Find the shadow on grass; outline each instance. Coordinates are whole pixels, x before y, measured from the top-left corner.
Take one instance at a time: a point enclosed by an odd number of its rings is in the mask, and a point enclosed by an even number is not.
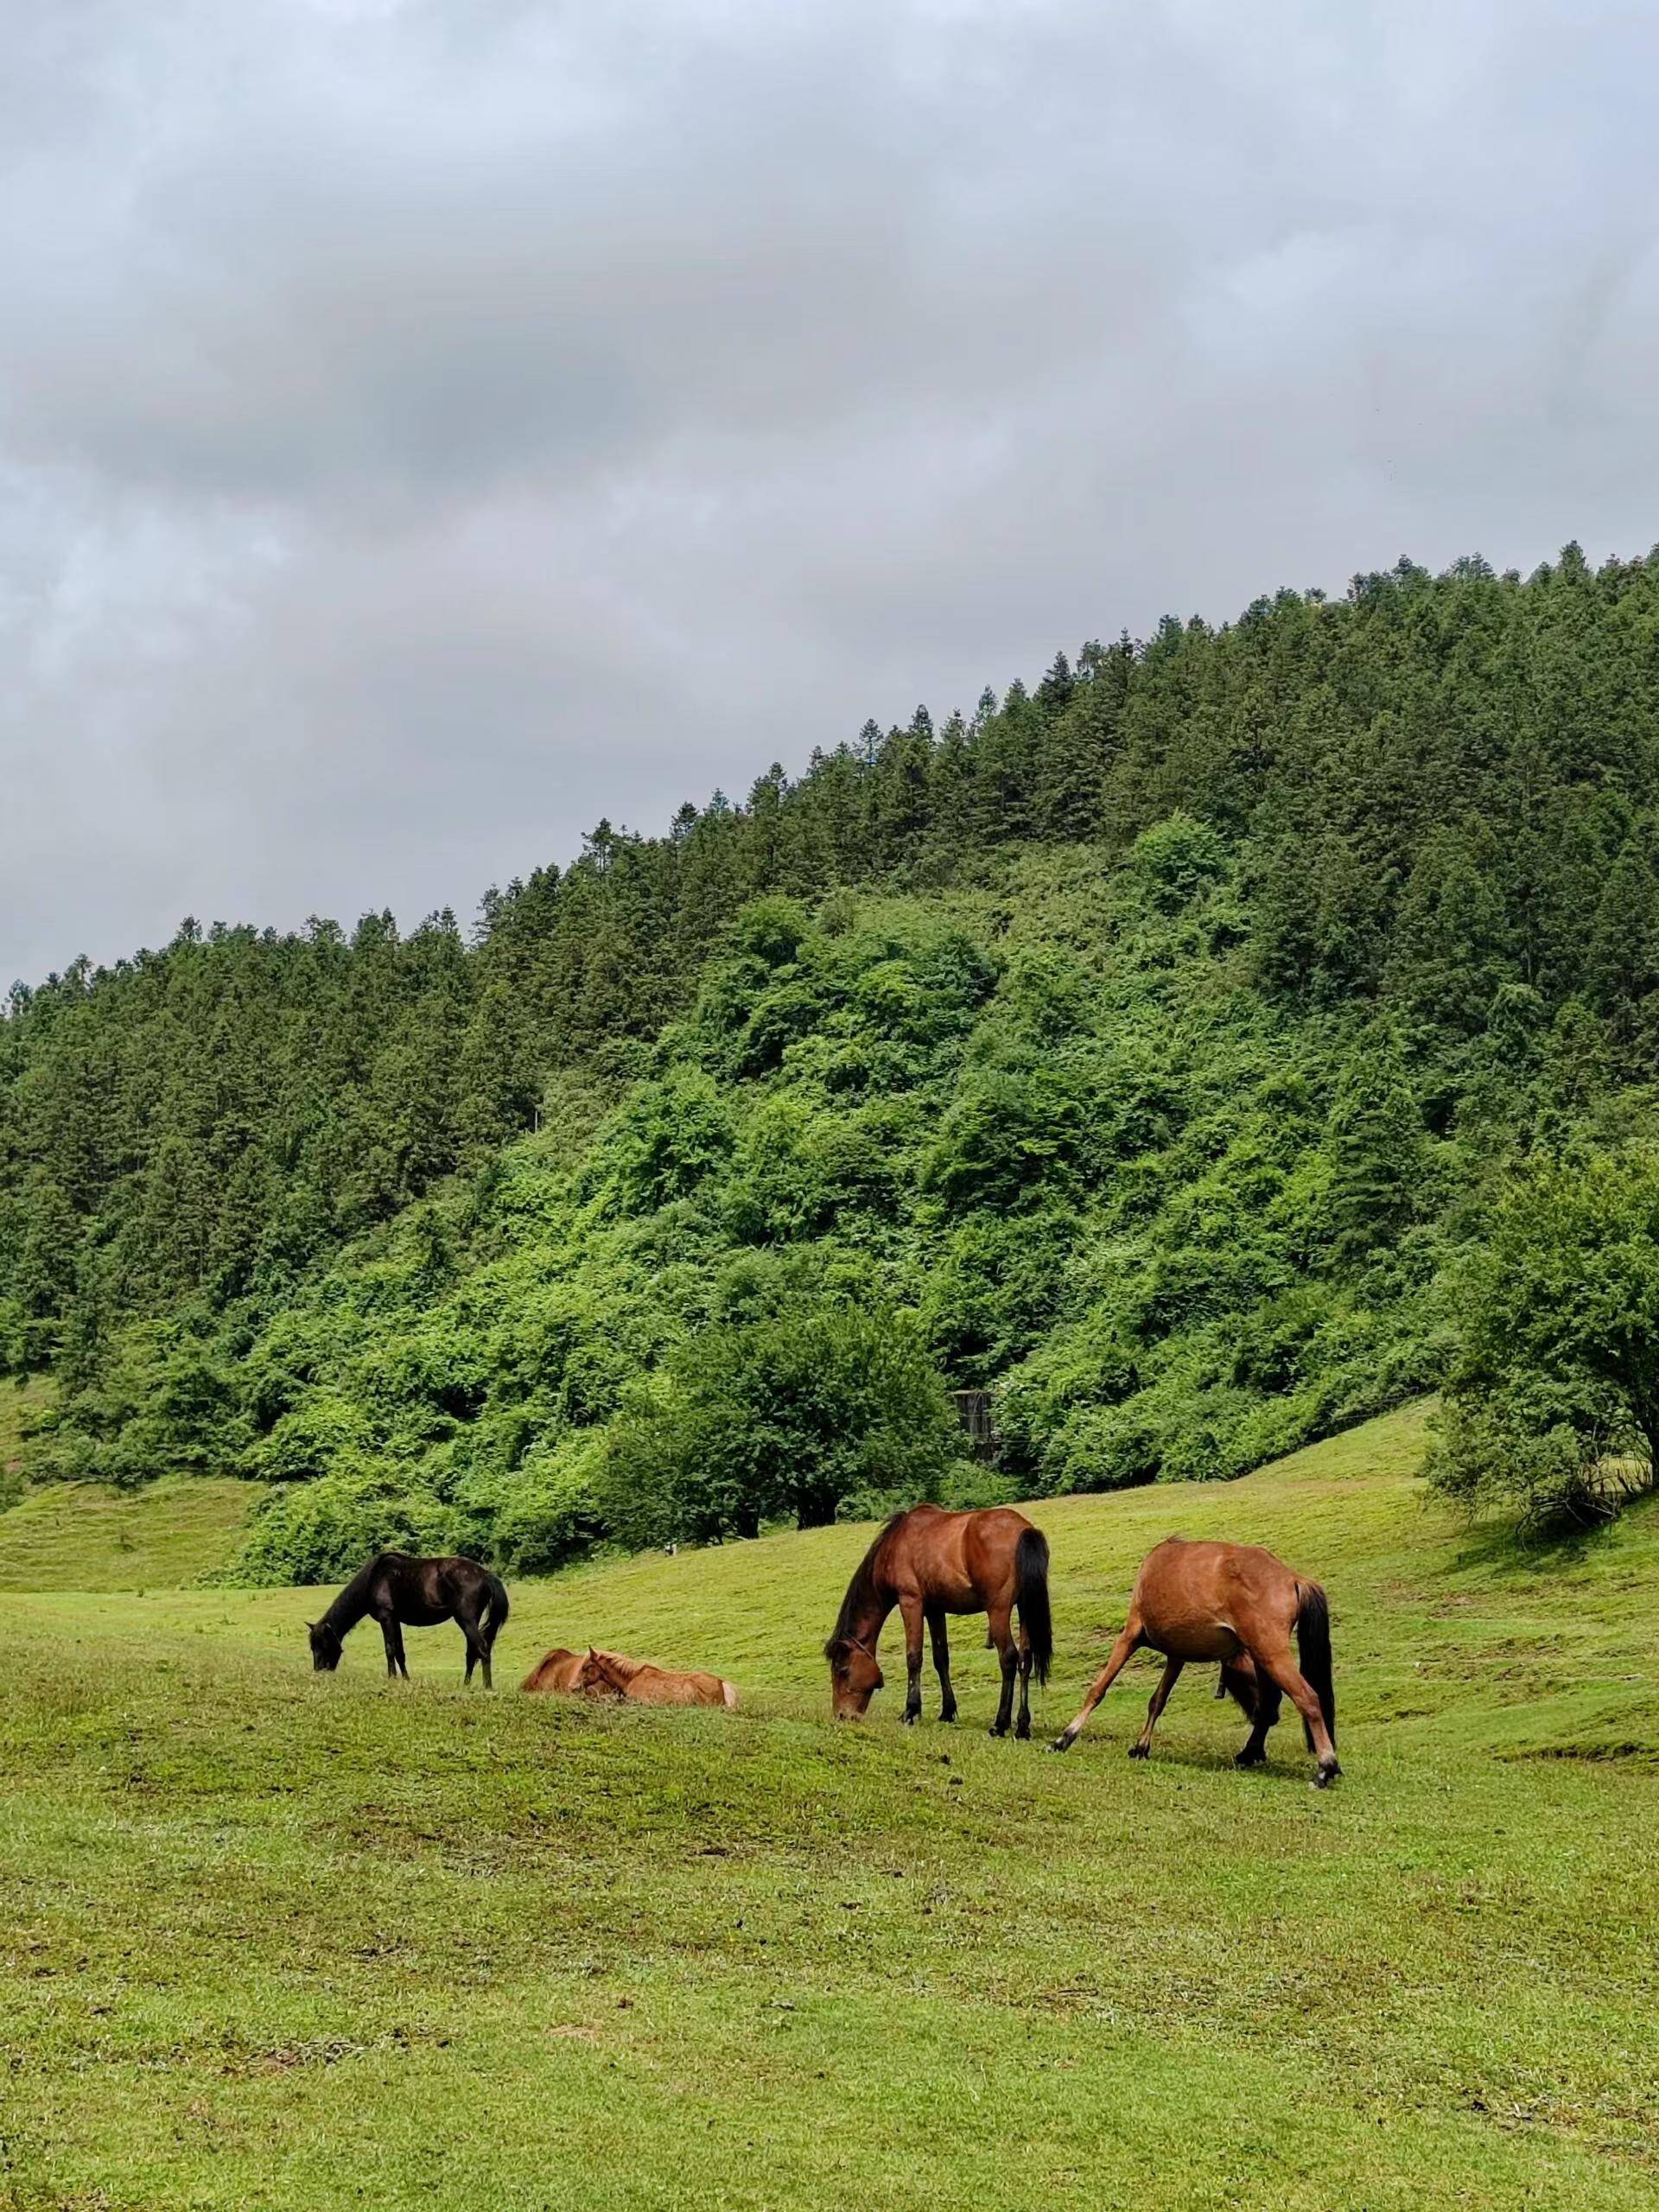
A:
[[[1630,1495],[1605,1516],[1588,1522],[1566,1520],[1535,1527],[1497,1518],[1471,1525],[1449,1564],[1450,1573],[1479,1572],[1498,1579],[1523,1581],[1546,1571],[1570,1567],[1588,1559],[1622,1527],[1639,1524],[1659,1508],[1659,1488],[1650,1486]]]

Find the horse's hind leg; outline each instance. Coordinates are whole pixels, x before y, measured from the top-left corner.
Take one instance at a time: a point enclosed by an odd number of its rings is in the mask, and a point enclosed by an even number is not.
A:
[[[1129,1758],[1143,1759],[1149,1757],[1153,1735],[1158,1720],[1181,1674],[1185,1662],[1181,1658],[1171,1656],[1166,1659],[1165,1669],[1149,1702],[1147,1719],[1140,1736],[1130,1750]]]
[[[942,1605],[931,1605],[927,1609],[926,1615],[933,1660],[940,1687],[942,1700],[940,1718],[943,1722],[950,1723],[957,1718],[957,1704],[950,1679],[946,1616]]]
[[[1327,1728],[1318,1696],[1295,1664],[1287,1642],[1271,1652],[1252,1651],[1259,1672],[1265,1672],[1297,1707],[1318,1762],[1313,1786],[1323,1788],[1340,1773],[1335,1747]]]
[[[1022,1622],[1019,1639],[1019,1713],[1014,1729],[1016,1739],[1028,1739],[1031,1732],[1029,1686],[1033,1663],[1033,1654],[1030,1638]]]
[[[1090,1688],[1079,1711],[1051,1747],[1058,1752],[1070,1750],[1118,1673],[1144,1641],[1143,1627],[1138,1615],[1133,1610],[1104,1667]]]
[[[1001,1737],[1007,1733],[1012,1715],[1015,1676],[1019,1662],[1014,1640],[1011,1630],[1009,1611],[989,1615],[989,1637],[998,1652],[1001,1673],[1001,1688],[997,1714],[989,1732],[994,1736]]]

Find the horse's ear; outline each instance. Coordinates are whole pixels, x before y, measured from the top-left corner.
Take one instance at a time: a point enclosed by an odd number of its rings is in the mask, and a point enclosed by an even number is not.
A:
[[[587,1656],[588,1660],[596,1662],[597,1655],[594,1648],[590,1643],[587,1650]]]

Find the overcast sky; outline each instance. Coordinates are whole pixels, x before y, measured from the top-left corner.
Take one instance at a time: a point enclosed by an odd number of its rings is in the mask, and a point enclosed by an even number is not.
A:
[[[1277,585],[1341,587],[1354,569],[1472,551],[1525,569],[1576,535],[1594,558],[1659,539],[1659,9],[1580,0],[0,0],[0,982],[164,940],[185,913],[287,925],[389,904],[406,923],[575,849],[597,817],[657,830],[677,804],[928,703],[944,712],[1096,635],[1198,610],[1219,620]]]

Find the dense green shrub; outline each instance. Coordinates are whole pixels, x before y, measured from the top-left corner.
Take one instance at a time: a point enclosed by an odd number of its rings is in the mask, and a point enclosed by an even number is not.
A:
[[[859,1516],[938,1494],[955,1457],[957,1433],[938,1374],[914,1318],[896,1310],[866,1309],[843,1300],[825,1299],[745,1318],[713,1321],[634,1394],[613,1427],[600,1491],[607,1524],[629,1543],[756,1535],[767,1522],[785,1518],[801,1528],[827,1523],[843,1510]]]
[[[1472,1511],[1500,1507],[1536,1527],[1601,1517],[1634,1489],[1651,1484],[1659,1459],[1659,1154],[1640,1148],[1573,1165],[1541,1160],[1516,1176],[1492,1221],[1487,1243],[1468,1261],[1459,1284],[1460,1342],[1446,1384],[1446,1404],[1430,1466],[1430,1482],[1443,1496]]]
[[[461,1548],[461,1516],[405,1474],[360,1470],[327,1475],[274,1491],[260,1503],[233,1570],[238,1580],[257,1584],[327,1583],[346,1580],[365,1560],[381,1549],[400,1549],[421,1554],[446,1554]]]

